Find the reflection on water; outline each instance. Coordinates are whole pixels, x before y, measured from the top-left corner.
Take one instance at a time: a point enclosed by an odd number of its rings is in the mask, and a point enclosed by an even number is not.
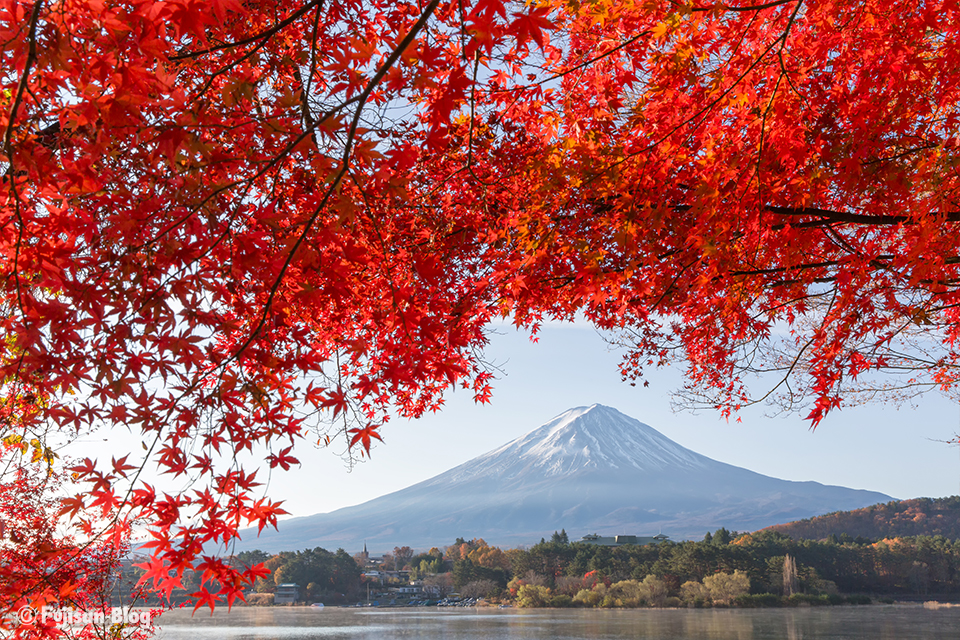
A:
[[[424,609],[257,608],[236,608],[191,616],[189,611],[166,612],[159,620],[162,640],[304,640],[316,639],[387,640],[395,638],[434,638],[446,640],[511,640],[544,639],[575,640],[808,640],[823,639],[840,640],[957,640],[960,623],[960,609],[926,610],[919,606],[866,606],[756,610],[541,610],[460,609],[456,610]]]

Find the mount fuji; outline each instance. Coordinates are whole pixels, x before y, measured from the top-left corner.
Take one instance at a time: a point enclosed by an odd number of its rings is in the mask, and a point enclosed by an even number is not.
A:
[[[245,531],[236,550],[257,548],[272,552],[313,547],[358,549],[365,543],[373,550],[385,551],[404,544],[418,549],[449,544],[459,537],[482,537],[490,544],[509,546],[532,543],[563,528],[574,540],[587,533],[649,535],[662,532],[674,539],[697,538],[720,527],[744,532],[839,510],[848,510],[893,500],[884,494],[810,482],[796,482],[777,479],[707,458],[675,443],[652,428],[607,406],[594,405],[571,409],[524,436],[428,480],[353,507],[280,522],[279,531]]]

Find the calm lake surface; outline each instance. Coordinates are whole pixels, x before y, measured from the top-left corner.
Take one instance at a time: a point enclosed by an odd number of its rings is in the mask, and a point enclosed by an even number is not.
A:
[[[873,605],[869,606],[750,610],[603,610],[438,609],[430,608],[411,609],[271,608],[243,608],[190,615],[189,611],[166,612],[159,620],[161,640],[212,639],[238,640],[335,639],[354,640],[404,638],[422,638],[452,640],[585,639],[700,640],[799,640],[804,639],[865,640],[957,640],[960,636],[960,608],[931,610],[916,606]]]

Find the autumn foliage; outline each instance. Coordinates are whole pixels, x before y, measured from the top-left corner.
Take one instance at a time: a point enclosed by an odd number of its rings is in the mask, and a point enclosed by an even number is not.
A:
[[[769,527],[770,530],[798,539],[825,539],[831,536],[856,538],[860,537],[873,540],[921,536],[939,536],[951,540],[960,540],[960,498],[954,496],[940,499],[923,498],[896,501],[844,512],[836,512],[777,526]]]
[[[110,619],[114,583],[121,559],[128,550],[126,530],[115,522],[97,532],[79,527],[63,528],[59,496],[66,478],[55,469],[53,457],[37,440],[27,442],[15,436],[7,436],[0,444],[0,463],[4,471],[4,483],[0,485],[0,582],[3,598],[0,602],[0,634],[11,638],[68,637],[91,640],[103,632],[103,625],[77,624],[68,634],[59,622],[41,615],[44,609],[66,609],[85,613],[100,612]],[[114,624],[115,637],[128,639],[141,638],[148,630]],[[131,599],[125,599],[123,604],[132,604]]]
[[[956,380],[960,262],[956,244],[960,18],[957,2],[778,0],[757,4],[660,1],[561,2],[324,0],[296,3],[250,0],[0,1],[0,153],[2,160],[0,263],[0,372],[6,433],[58,444],[95,432],[132,429],[143,447],[78,463],[72,471],[85,488],[62,504],[67,515],[141,519],[148,524],[149,580],[168,593],[188,568],[203,573],[199,602],[233,601],[252,580],[216,557],[244,526],[269,527],[283,510],[260,491],[267,472],[296,466],[295,446],[314,443],[368,452],[389,415],[417,416],[441,406],[444,391],[458,384],[487,401],[492,377],[481,359],[488,323],[503,316],[532,331],[545,319],[587,318],[623,342],[625,378],[670,361],[686,362],[689,400],[731,412],[767,391],[790,407],[806,403],[814,425],[849,393],[951,387]],[[144,476],[143,469],[171,480],[169,489]]]

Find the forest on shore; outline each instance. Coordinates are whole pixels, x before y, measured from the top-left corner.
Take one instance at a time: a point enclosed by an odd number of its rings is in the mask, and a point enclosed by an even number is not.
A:
[[[319,548],[271,554],[260,551],[243,552],[230,559],[238,568],[263,564],[266,572],[245,595],[248,604],[272,604],[277,585],[296,583],[303,603],[354,604],[367,601],[371,593],[383,603],[405,604],[456,595],[524,607],[636,607],[785,606],[835,604],[864,604],[874,601],[933,599],[948,601],[960,596],[960,542],[939,536],[896,537],[877,540],[843,535],[820,540],[796,540],[771,529],[743,535],[720,529],[701,540],[612,547],[570,541],[563,530],[527,549],[501,549],[480,539],[459,539],[452,545],[418,554],[406,546],[374,559],[362,553],[352,556],[342,549],[332,552]],[[198,577],[185,573],[182,588],[173,592],[171,602],[188,599]],[[128,583],[134,582],[140,569],[130,566],[125,572]],[[412,585],[420,588],[418,596],[400,591]]]
[[[863,537],[876,540],[901,536],[941,536],[953,540],[960,539],[960,495],[940,498],[919,498],[893,501],[848,511],[840,511],[767,528],[782,533],[796,539],[824,539],[845,534],[856,537]]]

